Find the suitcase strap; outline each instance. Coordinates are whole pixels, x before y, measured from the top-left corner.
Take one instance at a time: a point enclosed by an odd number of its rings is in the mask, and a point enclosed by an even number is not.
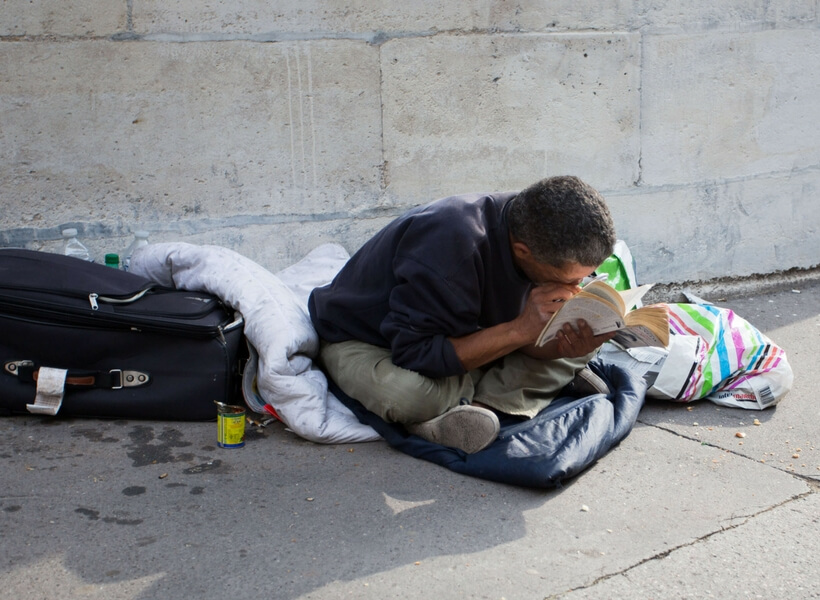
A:
[[[65,385],[85,386],[97,388],[114,389],[137,387],[148,384],[151,376],[145,372],[133,370],[113,369],[106,371],[84,371],[67,369]],[[21,381],[29,383],[37,383],[41,367],[29,360],[21,360],[19,361],[9,361],[5,363],[5,371],[13,375],[18,376]]]
[[[23,382],[37,384],[35,403],[27,406],[28,410],[34,413],[56,415],[62,402],[65,386],[81,386],[114,390],[142,386],[150,382],[150,374],[133,370],[113,369],[106,371],[81,371],[38,366],[31,360],[7,361],[4,366],[6,372],[16,376]]]
[[[67,370],[42,367],[38,372],[39,376],[37,382],[36,394],[34,403],[26,405],[28,411],[34,414],[41,414],[55,416],[58,412],[62,404],[65,388]]]

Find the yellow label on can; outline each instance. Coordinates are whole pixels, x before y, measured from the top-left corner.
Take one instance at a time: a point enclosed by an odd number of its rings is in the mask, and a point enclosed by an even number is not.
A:
[[[238,412],[224,413],[220,411],[217,416],[218,434],[218,443],[219,447],[232,448],[240,447],[244,445],[245,426],[245,411]]]

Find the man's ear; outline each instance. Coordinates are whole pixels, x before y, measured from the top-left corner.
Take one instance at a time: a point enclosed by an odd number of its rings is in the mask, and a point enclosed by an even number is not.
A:
[[[512,243],[512,247],[513,253],[516,258],[520,260],[527,260],[532,258],[532,253],[528,245],[521,241],[513,239]]]

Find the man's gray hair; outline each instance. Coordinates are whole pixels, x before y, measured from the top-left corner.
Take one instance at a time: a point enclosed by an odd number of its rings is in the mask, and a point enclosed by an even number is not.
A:
[[[616,240],[613,222],[604,198],[593,188],[575,176],[558,176],[544,179],[521,191],[511,202],[507,215],[510,232],[515,239],[526,244],[537,261],[561,268],[568,263],[575,263],[586,266],[599,266],[612,252]]]

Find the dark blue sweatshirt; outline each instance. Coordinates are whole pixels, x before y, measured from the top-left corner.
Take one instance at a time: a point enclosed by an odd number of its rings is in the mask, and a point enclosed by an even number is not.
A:
[[[447,337],[458,337],[511,320],[519,315],[532,285],[514,266],[504,208],[516,193],[449,197],[412,210],[389,224],[356,252],[330,284],[313,290],[309,300],[309,309],[312,321],[321,338],[331,343],[354,339],[391,349],[394,364],[431,377],[443,377],[466,372]]]

